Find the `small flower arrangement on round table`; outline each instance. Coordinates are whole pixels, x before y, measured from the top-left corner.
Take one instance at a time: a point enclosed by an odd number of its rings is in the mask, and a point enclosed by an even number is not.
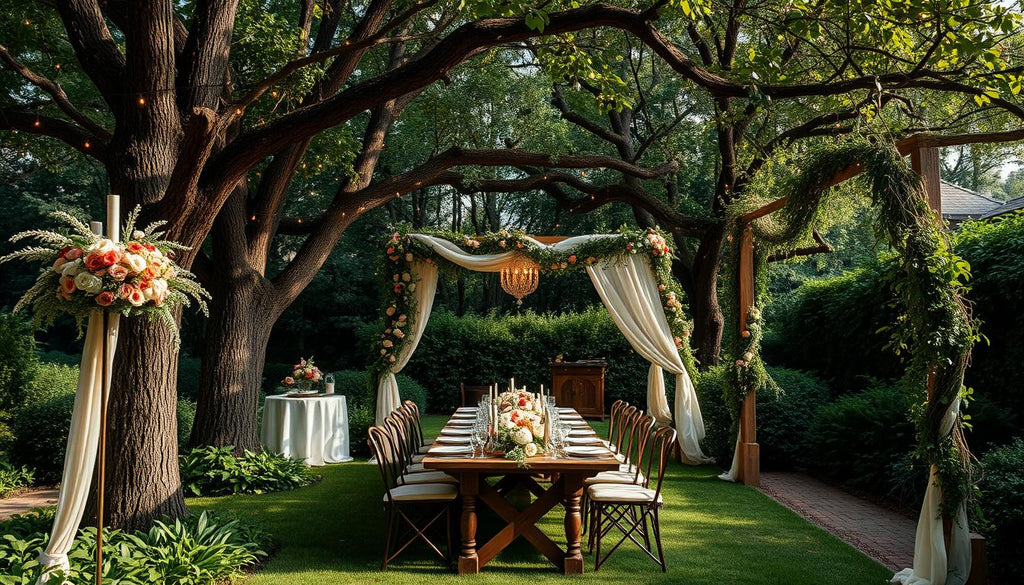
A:
[[[323,377],[321,372],[311,357],[308,360],[301,357],[299,363],[294,366],[291,375],[284,377],[281,383],[287,391],[287,396],[297,397],[308,396],[314,396],[319,393],[317,386],[321,381]]]

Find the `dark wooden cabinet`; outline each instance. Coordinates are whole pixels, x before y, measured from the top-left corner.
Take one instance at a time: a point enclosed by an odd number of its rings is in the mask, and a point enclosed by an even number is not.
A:
[[[578,362],[554,362],[550,364],[552,377],[551,392],[558,406],[562,406],[575,408],[582,416],[604,419],[604,387],[605,361],[580,361]]]

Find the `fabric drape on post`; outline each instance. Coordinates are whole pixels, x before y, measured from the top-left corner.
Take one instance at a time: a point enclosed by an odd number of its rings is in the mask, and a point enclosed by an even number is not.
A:
[[[704,438],[705,430],[695,390],[677,349],[663,309],[654,274],[648,262],[642,258],[627,256],[621,259],[601,260],[586,268],[596,289],[617,326],[638,354],[651,363],[648,379],[648,409],[661,425],[666,425],[672,420],[665,393],[662,370],[667,370],[676,377],[675,405],[676,409],[675,419],[679,442],[685,462],[699,464],[711,461],[702,451],[699,442]]]
[[[963,585],[969,577],[972,565],[970,536],[965,504],[961,504],[952,520],[949,550],[946,550],[940,507],[943,497],[936,466],[930,466],[929,481],[920,514],[916,534],[913,567],[904,569],[893,576],[891,582],[906,585]],[[940,431],[942,436],[950,434],[959,415],[960,398],[956,398],[943,417]]]
[[[78,383],[66,451],[64,467],[54,522],[47,548],[38,557],[45,570],[36,583],[47,583],[54,571],[68,572],[70,567],[67,555],[70,550],[84,513],[92,485],[99,441],[101,408],[107,397],[103,395],[102,362],[104,335],[107,339],[107,387],[110,379],[117,340],[119,314],[108,315],[108,331],[103,331],[103,315],[97,311],[90,315],[83,349]]]
[[[382,427],[386,417],[401,405],[400,393],[395,375],[403,369],[413,354],[421,338],[431,312],[437,286],[438,272],[436,264],[423,262],[418,262],[413,265],[410,276],[416,284],[416,297],[415,314],[407,316],[411,321],[412,329],[405,332],[410,340],[389,372],[378,381],[377,405],[375,417],[375,424]]]

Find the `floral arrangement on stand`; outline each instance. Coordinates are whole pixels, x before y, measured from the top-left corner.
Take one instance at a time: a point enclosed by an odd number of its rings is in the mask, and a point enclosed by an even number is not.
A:
[[[647,256],[656,279],[663,308],[677,347],[691,377],[696,376],[696,366],[689,343],[690,325],[685,316],[682,303],[683,291],[671,272],[674,253],[664,233],[655,228],[647,230],[622,227],[614,236],[590,240],[571,249],[557,250],[539,244],[524,232],[516,230],[502,230],[473,237],[459,232],[424,230],[415,232],[444,239],[456,245],[466,254],[496,254],[515,251],[538,264],[543,275],[559,275],[585,270],[586,266],[624,256],[640,254]],[[406,332],[410,330],[415,309],[415,293],[417,285],[413,265],[417,262],[436,263],[439,267],[455,273],[459,268],[438,255],[434,250],[410,237],[411,227],[403,225],[393,229],[381,242],[382,255],[378,267],[378,274],[383,281],[382,300],[383,331],[379,336],[371,369],[374,381],[389,372],[407,341]]]
[[[207,315],[206,299],[210,298],[192,274],[175,264],[176,253],[189,248],[160,238],[164,233],[157,230],[166,222],[156,222],[141,230],[134,227],[141,209],[137,206],[127,218],[122,231],[129,237],[120,243],[93,232],[86,223],[65,212],[56,212],[50,215],[66,224],[65,231],[29,230],[11,236],[12,243],[34,238],[38,243],[0,258],[0,263],[16,259],[39,262],[44,266],[35,283],[15,305],[15,314],[31,307],[34,314],[34,326],[51,325],[60,314],[67,314],[74,317],[81,333],[85,318],[98,309],[126,316],[144,315],[164,322],[172,332],[176,344],[180,342],[173,311],[177,306],[190,306],[193,301]]]
[[[300,361],[293,368],[291,375],[283,378],[281,384],[290,390],[294,388],[301,392],[310,392],[314,384],[320,382],[322,378],[322,373],[315,364],[312,356],[308,360],[300,357]]]
[[[523,391],[512,390],[499,394],[497,401],[497,419],[491,439],[490,448],[493,453],[502,452],[507,459],[515,460],[520,467],[527,467],[526,458],[546,453],[545,444],[545,408],[536,395]]]

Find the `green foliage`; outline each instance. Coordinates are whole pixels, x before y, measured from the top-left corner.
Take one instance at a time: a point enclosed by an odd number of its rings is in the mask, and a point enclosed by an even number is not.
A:
[[[177,380],[177,389],[179,399],[187,399],[193,402],[198,401],[200,381],[201,358],[179,357]]]
[[[1012,443],[990,451],[982,460],[984,477],[980,485],[982,492],[980,503],[984,516],[984,531],[987,541],[987,550],[995,573],[1011,581],[1024,574],[1024,559],[1020,554],[1024,547],[1024,439],[1018,437]]]
[[[69,393],[65,392],[55,393],[42,397],[38,401],[23,405],[14,412],[11,428],[15,437],[12,445],[11,454],[12,462],[19,465],[26,465],[36,470],[36,479],[42,484],[54,484],[60,481],[63,469],[63,462],[67,439],[70,429],[75,396],[73,390]]]
[[[177,426],[179,450],[184,449],[188,442],[196,413],[196,403],[188,400],[179,398],[176,411],[177,419]]]
[[[429,412],[450,412],[461,403],[460,384],[486,384],[506,381],[511,377],[531,388],[551,383],[549,363],[560,353],[567,361],[602,358],[607,361],[605,384],[606,406],[620,397],[634,404],[646,404],[646,381],[649,364],[636,354],[603,308],[593,308],[583,312],[558,315],[539,315],[529,311],[513,316],[457,316],[444,312],[434,312],[415,353],[403,371],[422,383],[427,390],[427,404]]]
[[[26,388],[35,375],[35,371],[38,366],[38,360],[35,353],[36,347],[31,328],[22,318],[9,314],[0,314],[0,410],[8,410],[18,406],[24,401]]]
[[[769,468],[782,469],[807,465],[812,444],[811,430],[817,418],[818,409],[829,401],[830,390],[821,380],[806,372],[781,368],[770,367],[766,370],[781,390],[774,396],[768,395],[759,397],[757,407],[758,421],[757,436],[763,465]]]
[[[821,407],[808,434],[808,441],[813,467],[828,477],[860,490],[885,495],[893,489],[893,469],[905,463],[902,458],[914,449],[915,441],[914,425],[909,415],[910,403],[902,390],[890,385],[876,384],[863,391],[845,396]]]
[[[207,585],[214,582],[226,582],[242,575],[242,570],[252,566],[268,556],[267,551],[273,544],[269,535],[263,530],[205,511],[185,519],[157,521],[150,530],[128,533],[111,529],[104,529],[104,554],[103,581],[114,583],[173,583],[177,585]],[[39,550],[46,547],[54,514],[53,510],[37,510],[0,523],[0,532],[5,536],[0,542],[0,582],[4,585],[32,585],[42,570],[37,558]],[[71,585],[87,585],[94,582],[96,538],[95,527],[78,531],[69,554],[71,572],[64,576]]]
[[[375,424],[375,409],[372,402],[349,408],[348,413],[350,447],[350,451],[353,456],[368,456],[370,452],[368,441],[368,429]],[[404,392],[404,388],[400,385],[400,389]]]
[[[255,493],[256,494],[288,490],[307,485],[315,480],[303,460],[286,458],[282,455],[263,451],[256,453],[247,451],[241,456],[234,456],[232,446],[218,448],[208,446],[193,449],[179,456],[182,488],[185,492],[193,496]]]
[[[714,458],[719,465],[726,467],[730,465],[734,452],[736,436],[731,414],[723,399],[728,390],[729,384],[728,379],[729,373],[725,366],[715,366],[699,373],[695,383],[695,388],[705,427],[705,437],[702,443],[702,447],[705,453]]]
[[[79,365],[68,365],[44,362],[37,367],[35,374],[26,387],[25,403],[36,402],[50,396],[71,394],[76,393],[79,376]]]
[[[30,468],[23,466],[15,466],[4,460],[0,459],[0,499],[15,491],[32,484],[34,480],[34,473]]]

